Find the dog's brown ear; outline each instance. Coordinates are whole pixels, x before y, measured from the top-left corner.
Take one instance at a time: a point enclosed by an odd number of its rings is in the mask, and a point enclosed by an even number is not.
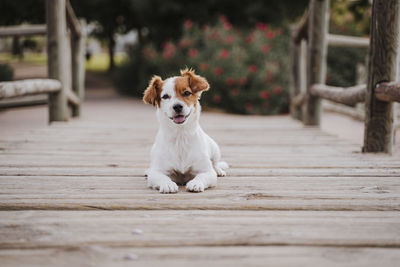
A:
[[[206,91],[209,89],[209,85],[206,79],[200,76],[195,74],[194,70],[186,68],[187,69],[181,70],[181,76],[184,77],[188,77],[189,81],[189,85],[192,90],[193,93],[201,92],[202,91]]]
[[[149,85],[144,92],[143,99],[144,103],[148,104],[152,104],[154,106],[157,104],[159,106],[161,98],[160,97],[162,86],[163,81],[162,81],[161,77],[154,75],[156,76],[153,76],[149,83]]]

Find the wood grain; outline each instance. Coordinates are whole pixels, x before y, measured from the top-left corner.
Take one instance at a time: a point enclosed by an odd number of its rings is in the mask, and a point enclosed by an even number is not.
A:
[[[398,0],[374,0],[372,10],[371,33],[368,80],[367,89],[365,127],[363,152],[380,152],[391,153],[393,142],[393,112],[392,103],[379,100],[375,95],[375,88],[378,83],[396,80],[396,70],[398,66],[397,55],[399,44],[399,14],[400,4]]]
[[[146,266],[151,265],[175,266],[202,265],[234,266],[297,265],[312,265],[334,266],[344,263],[351,266],[381,264],[385,266],[396,266],[400,252],[400,190],[398,157],[384,154],[364,154],[359,152],[359,146],[321,131],[315,127],[305,127],[288,116],[244,116],[203,112],[201,122],[205,131],[219,143],[223,157],[231,166],[226,177],[220,178],[216,187],[199,194],[189,193],[181,186],[177,194],[165,195],[148,188],[143,173],[149,165],[149,152],[158,127],[153,109],[140,103],[119,98],[115,100],[89,100],[85,102],[85,112],[81,118],[23,132],[1,135],[0,145],[0,261],[2,266],[61,265],[75,266],[122,265]]]

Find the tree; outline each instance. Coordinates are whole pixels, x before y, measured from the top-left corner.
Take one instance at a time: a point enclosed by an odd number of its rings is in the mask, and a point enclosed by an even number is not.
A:
[[[0,25],[16,25],[24,23],[44,23],[45,19],[45,5],[44,0],[0,0]],[[13,37],[12,53],[21,57],[23,56],[23,50],[20,44],[20,38],[16,36],[17,37]]]
[[[101,40],[105,41],[107,44],[110,61],[109,68],[109,72],[113,71],[115,67],[114,55],[115,53],[115,35],[118,33],[125,33],[132,28],[129,22],[129,18],[131,15],[131,0],[94,0],[88,1],[76,0],[72,0],[71,4],[74,9],[77,16],[86,18],[87,22],[95,22],[99,24],[95,31],[94,35]]]

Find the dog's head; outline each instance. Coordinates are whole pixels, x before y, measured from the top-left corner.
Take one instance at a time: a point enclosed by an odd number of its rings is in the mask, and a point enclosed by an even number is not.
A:
[[[153,77],[144,93],[143,100],[145,103],[155,105],[161,110],[162,114],[169,118],[174,124],[184,124],[194,112],[197,106],[197,102],[202,92],[209,89],[209,85],[206,79],[200,76],[196,75],[194,71],[186,68],[187,69],[181,71],[181,76],[172,77],[165,80],[163,80],[158,76]]]

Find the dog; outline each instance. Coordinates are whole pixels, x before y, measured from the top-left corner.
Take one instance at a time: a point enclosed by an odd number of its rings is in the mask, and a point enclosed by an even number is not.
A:
[[[206,79],[195,74],[194,70],[187,68],[181,71],[181,75],[168,78],[163,80],[158,76],[153,76],[143,95],[143,101],[156,107],[156,111],[159,127],[151,152],[150,168],[146,172],[148,186],[162,193],[178,193],[178,185],[186,185],[186,189],[191,192],[202,192],[207,188],[217,186],[217,176],[226,176],[225,170],[229,168],[228,164],[221,160],[221,154],[217,143],[202,130],[199,123],[201,108],[199,100],[202,93],[210,88]]]

